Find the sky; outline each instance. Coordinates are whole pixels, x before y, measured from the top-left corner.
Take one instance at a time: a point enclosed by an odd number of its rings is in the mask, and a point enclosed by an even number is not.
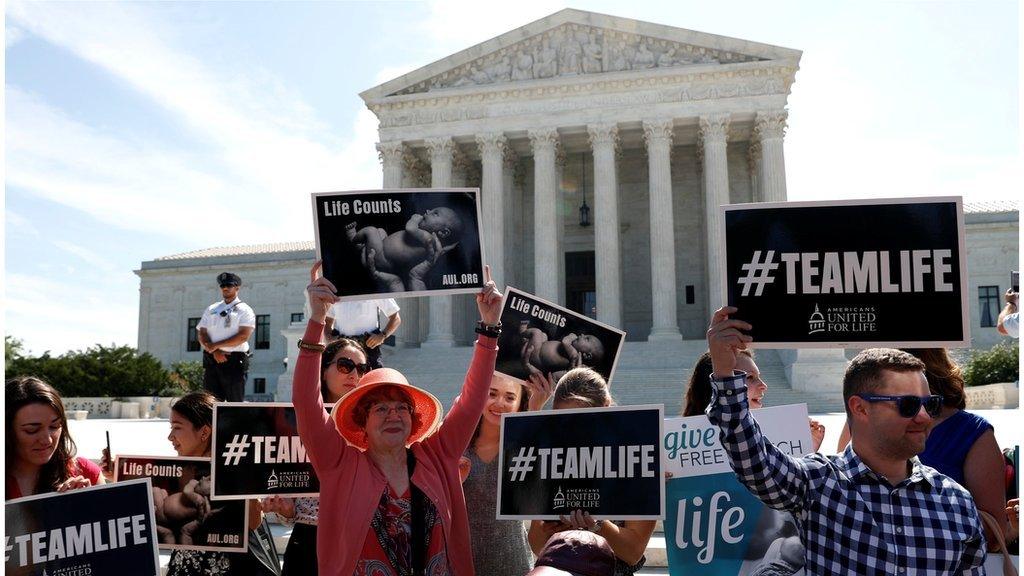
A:
[[[381,171],[375,149],[377,122],[357,93],[559,10],[568,3],[521,1],[502,3],[438,0],[427,2],[333,2],[111,3],[7,2],[5,13],[5,100],[4,333],[23,340],[28,352],[57,354],[97,344],[137,344],[139,268],[142,261],[200,248],[313,239],[309,192],[380,187]],[[1011,200],[1020,191],[1020,15],[1015,1],[679,1],[673,2],[576,2],[570,7],[802,50],[803,54],[789,101],[789,124],[785,144],[788,192],[791,200],[962,194],[966,201]]]

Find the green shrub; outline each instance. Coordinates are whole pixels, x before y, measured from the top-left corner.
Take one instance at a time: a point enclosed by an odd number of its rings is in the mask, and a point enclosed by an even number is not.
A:
[[[93,396],[112,397],[147,396],[156,395],[168,387],[171,382],[167,372],[156,358],[148,353],[141,353],[129,346],[108,346],[98,345],[83,351],[71,351],[55,358],[48,352],[38,357],[17,357],[12,359],[7,369],[7,378],[22,376],[36,376],[50,383],[65,397],[89,397]]]
[[[184,361],[173,364],[170,372],[168,376],[168,386],[160,392],[159,396],[179,397],[194,391],[198,391],[203,389],[203,380],[204,370],[201,362],[197,361]]]
[[[988,350],[975,350],[971,352],[969,358],[963,366],[963,375],[966,386],[977,386],[996,383],[1013,382],[1019,380],[1019,345],[1017,340],[1012,340],[1012,342],[1004,341],[998,343]]]

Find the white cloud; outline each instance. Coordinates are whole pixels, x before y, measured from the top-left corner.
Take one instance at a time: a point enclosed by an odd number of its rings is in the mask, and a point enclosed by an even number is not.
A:
[[[154,228],[144,211],[152,210],[155,197],[166,231],[196,241],[194,230],[165,225],[190,213],[196,221],[196,209],[227,197],[238,200],[226,220],[233,226],[223,228],[218,243],[237,243],[305,238],[312,234],[308,202],[299,199],[307,192],[379,185],[380,171],[373,145],[377,132],[364,113],[358,116],[350,138],[340,138],[317,120],[307,104],[261,68],[214,70],[205,60],[167,41],[172,32],[161,27],[159,5],[22,3],[9,4],[8,17],[27,30],[106,70],[177,117],[199,141],[215,148],[215,154],[203,156],[201,165],[214,167],[207,173],[190,168],[189,154],[163,146],[157,150],[82,125],[32,99],[31,122],[19,118],[20,110],[9,107],[9,120],[30,136],[34,133],[37,146],[19,145],[21,156],[7,159],[17,170],[17,184],[46,197],[95,214],[112,208],[123,226]],[[60,130],[67,131],[84,154],[64,155],[71,147]],[[37,132],[41,119],[59,131]]]
[[[17,212],[7,208],[5,212],[5,220],[6,226],[5,235],[13,229],[16,233],[36,237],[40,236],[39,230],[29,219]]]
[[[104,271],[112,271],[117,267],[112,262],[89,249],[77,244],[63,240],[56,240],[51,243],[61,250],[75,256],[89,264]]]
[[[83,349],[98,343],[135,346],[137,337],[137,301],[129,298],[112,299],[108,287],[69,286],[63,281],[53,276],[41,276],[8,271],[5,279],[6,297],[6,320],[8,333],[24,341],[28,353],[37,355],[47,350],[59,354],[68,350]],[[131,286],[125,292],[132,293],[137,281],[129,271],[111,279],[111,283]]]
[[[25,35],[23,31],[18,27],[7,24],[5,27],[5,47],[10,48],[23,39]]]
[[[429,14],[419,26],[428,36],[427,42],[438,50],[446,54],[472,46],[554,13],[566,7],[566,3],[560,0],[556,1],[521,0],[507,3],[482,2],[471,0],[434,0],[428,3]]]

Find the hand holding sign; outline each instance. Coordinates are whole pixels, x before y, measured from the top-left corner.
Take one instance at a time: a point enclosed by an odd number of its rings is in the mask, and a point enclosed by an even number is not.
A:
[[[311,320],[320,323],[324,323],[328,311],[333,304],[339,300],[335,294],[336,288],[330,281],[320,275],[320,270],[323,262],[319,260],[315,262],[310,271],[311,282],[307,287],[307,291],[311,308]]]
[[[716,311],[712,318],[710,327],[707,332],[707,339],[712,360],[715,378],[732,377],[738,351],[746,348],[747,343],[751,342],[752,338],[740,331],[747,331],[752,328],[750,324],[741,320],[730,319],[729,315],[736,312],[737,308],[730,306],[724,306]]]
[[[484,267],[484,279],[485,283],[481,290],[477,295],[476,299],[481,321],[485,324],[491,326],[497,325],[500,319],[502,306],[502,295],[491,278],[490,265]]]
[[[530,392],[530,397],[528,403],[528,411],[537,411],[542,409],[552,394],[556,384],[550,372],[545,376],[535,369],[524,383],[524,385]]]

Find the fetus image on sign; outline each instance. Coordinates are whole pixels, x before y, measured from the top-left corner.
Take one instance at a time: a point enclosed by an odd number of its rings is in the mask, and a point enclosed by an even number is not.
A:
[[[439,260],[459,245],[464,226],[462,220],[455,210],[447,207],[436,207],[412,215],[406,223],[404,229],[389,233],[385,229],[375,226],[359,227],[356,221],[348,223],[345,228],[345,236],[360,252],[360,261],[383,291],[396,292],[408,290],[426,290],[425,277]]]
[[[550,340],[546,332],[538,328],[528,326],[530,322],[522,321],[519,328],[519,333],[522,340],[521,355],[524,367],[531,373],[550,374],[557,380],[568,370],[581,366],[594,367],[599,365],[604,359],[605,352],[603,343],[595,335],[570,333],[559,340]]]

